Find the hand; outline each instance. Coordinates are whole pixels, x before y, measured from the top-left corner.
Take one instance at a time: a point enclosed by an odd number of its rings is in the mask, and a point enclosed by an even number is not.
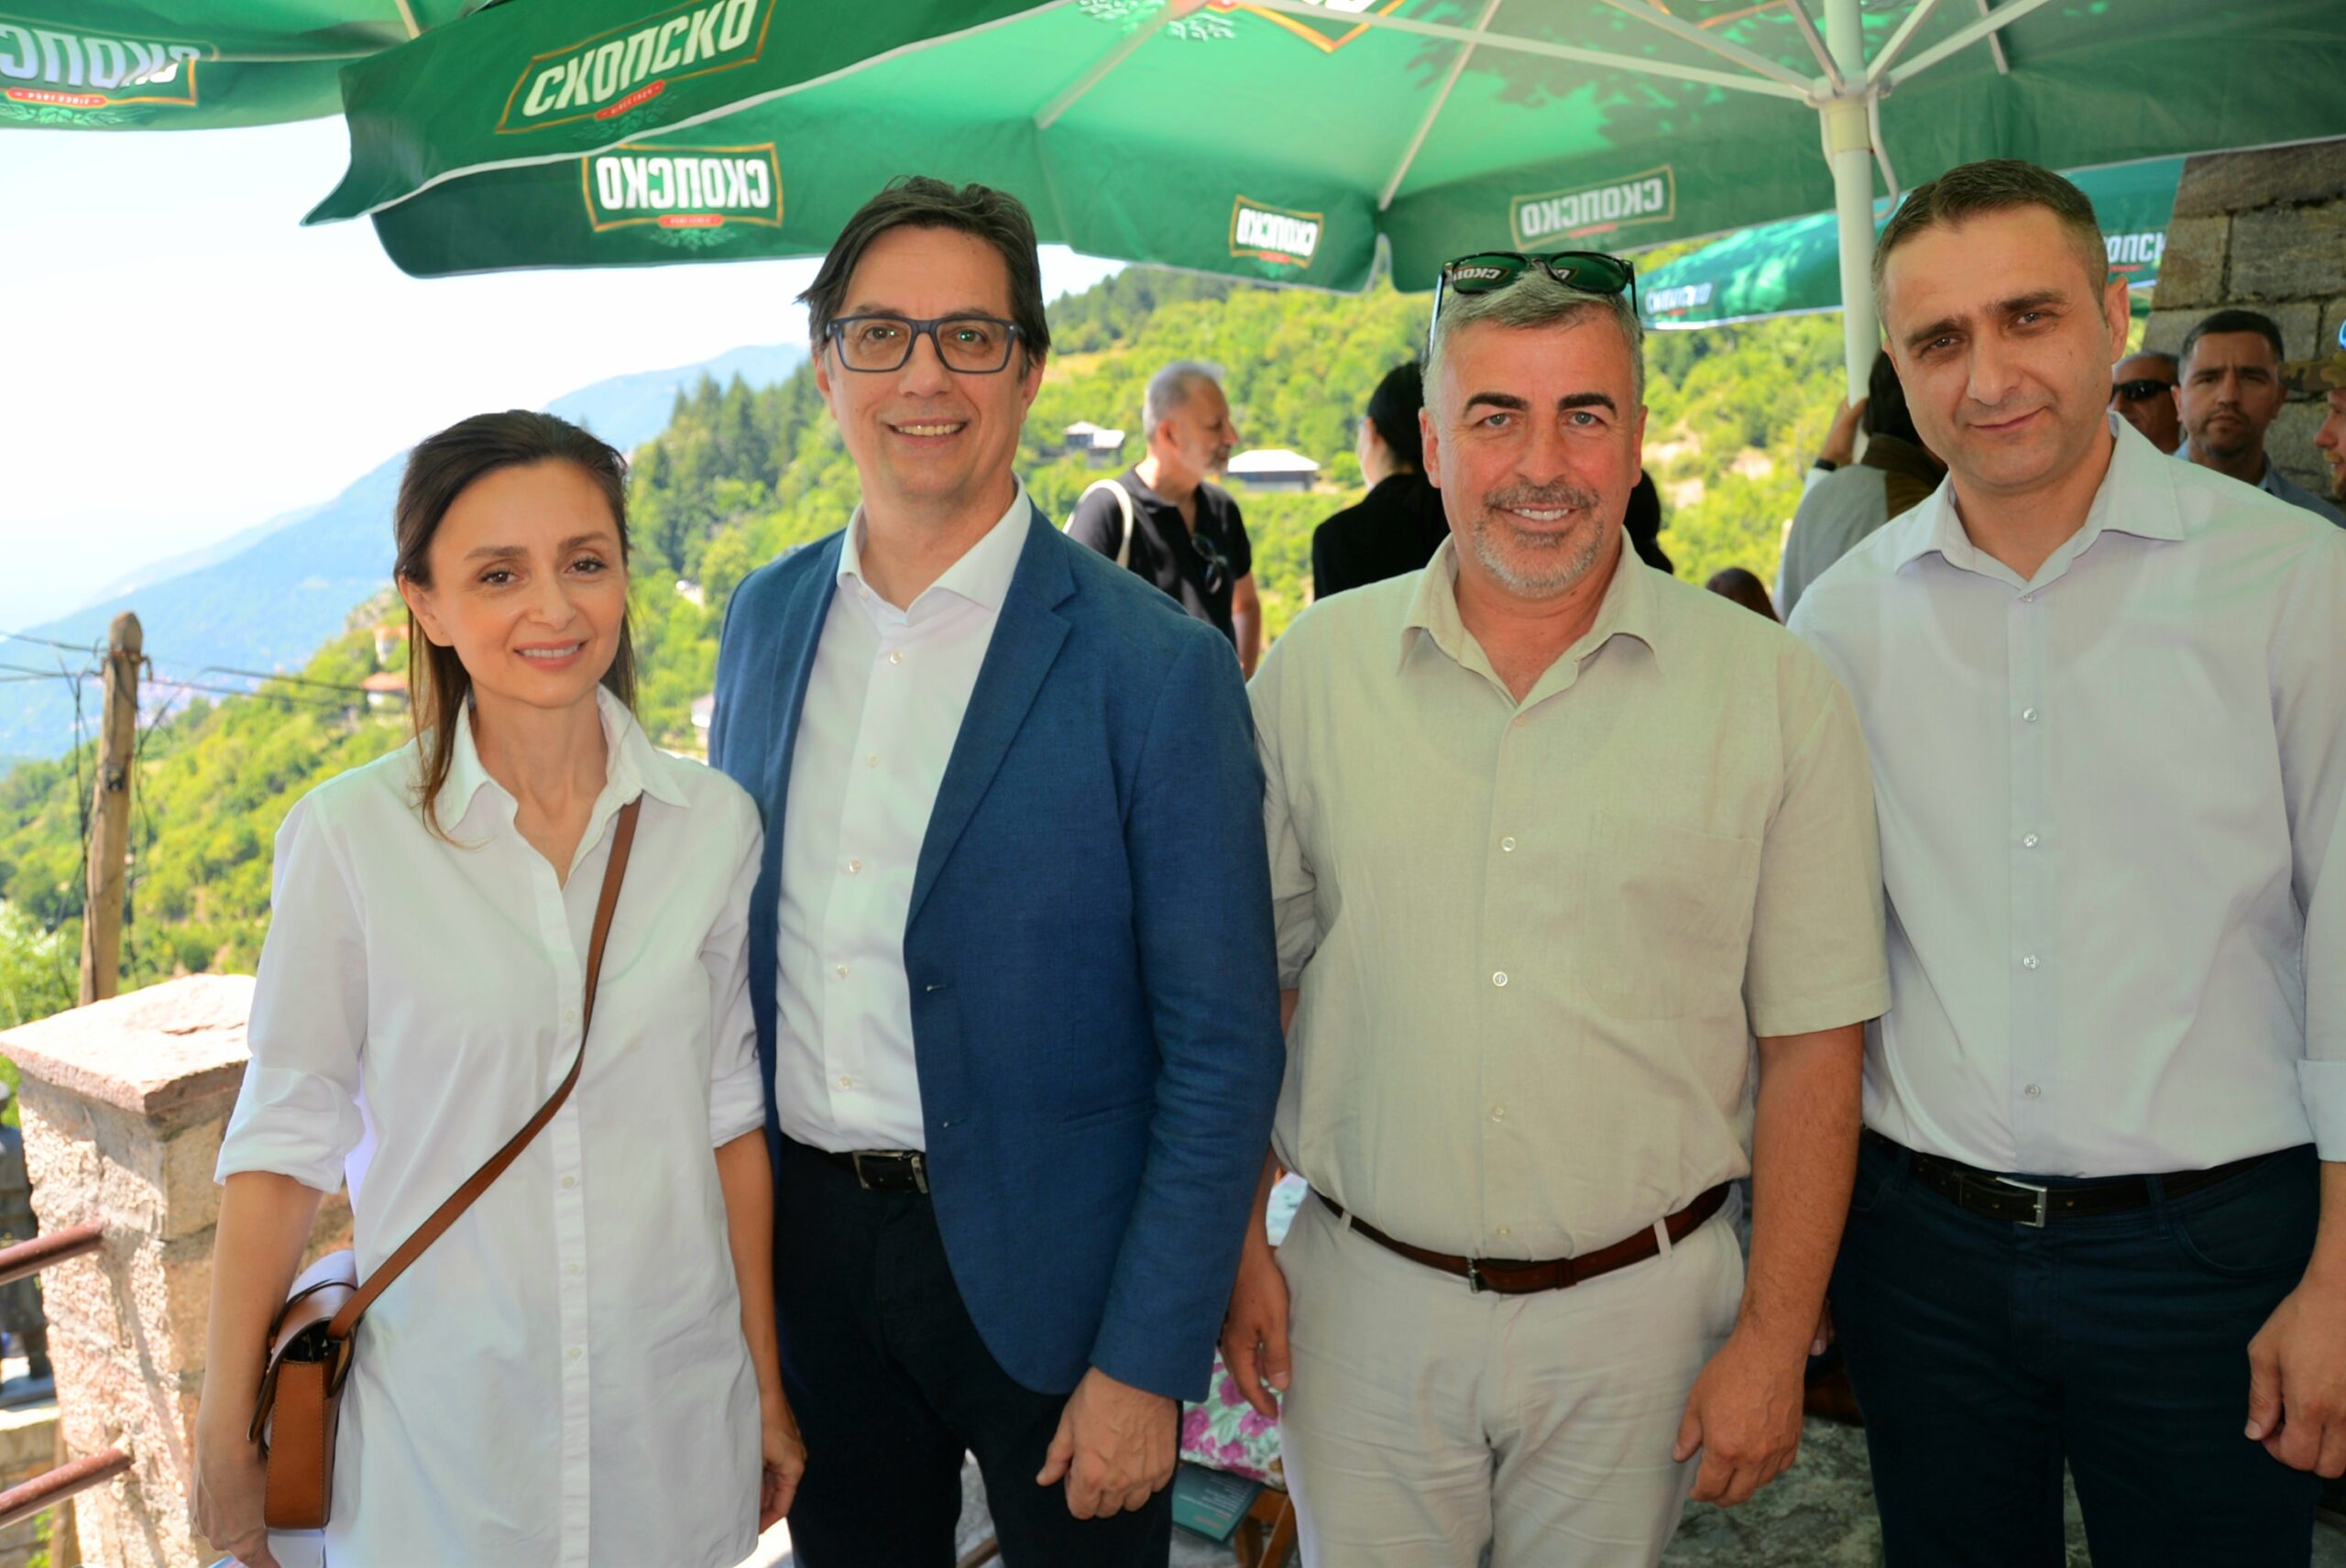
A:
[[[1065,1481],[1068,1508],[1077,1519],[1104,1518],[1142,1508],[1173,1477],[1178,1414],[1175,1400],[1124,1384],[1094,1367],[1087,1372],[1068,1401],[1036,1483],[1046,1487]]]
[[[2346,1303],[2337,1284],[2310,1276],[2279,1305],[2249,1345],[2250,1393],[2246,1434],[2284,1464],[2334,1479],[2346,1474]]]
[[[1266,1419],[1277,1420],[1280,1411],[1271,1390],[1283,1394],[1288,1388],[1291,1365],[1288,1335],[1289,1298],[1283,1274],[1271,1249],[1250,1241],[1242,1256],[1220,1343],[1224,1364],[1250,1405]]]
[[[215,1549],[226,1552],[247,1568],[280,1568],[269,1548],[263,1510],[266,1481],[265,1462],[258,1445],[249,1440],[242,1425],[231,1431],[212,1431],[199,1419],[196,1441],[193,1516],[194,1531]]]
[[[1837,406],[1818,456],[1839,466],[1846,466],[1854,460],[1856,433],[1869,400],[1860,397],[1853,402],[1845,399]]]
[[[788,1514],[806,1465],[806,1448],[794,1414],[785,1397],[778,1390],[761,1397],[762,1471],[759,1508],[759,1530],[762,1534]]]
[[[1793,1464],[1800,1442],[1803,1405],[1802,1357],[1753,1344],[1738,1331],[1702,1371],[1690,1395],[1672,1456],[1681,1464],[1699,1450],[1704,1457],[1691,1497],[1726,1507],[1739,1505]]]

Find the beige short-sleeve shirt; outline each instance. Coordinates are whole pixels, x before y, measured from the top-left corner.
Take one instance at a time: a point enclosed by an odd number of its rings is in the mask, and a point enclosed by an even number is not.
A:
[[[1321,600],[1277,641],[1250,686],[1264,762],[1283,986],[1301,992],[1274,1137],[1281,1162],[1387,1234],[1442,1251],[1502,1258],[1572,1256],[1626,1238],[1722,1180],[1748,1174],[1754,1078],[1751,1041],[1869,1020],[1888,1007],[1880,883],[1869,771],[1852,703],[1822,662],[1793,636],[1743,608],[1622,557],[1592,627],[1518,704],[1458,617],[1453,542],[1423,571]]]

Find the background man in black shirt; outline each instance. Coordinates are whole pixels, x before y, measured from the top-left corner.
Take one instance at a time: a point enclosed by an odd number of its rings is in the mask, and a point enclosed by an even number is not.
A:
[[[1148,382],[1143,408],[1147,453],[1132,469],[1087,489],[1069,522],[1069,536],[1146,578],[1178,600],[1189,614],[1216,627],[1234,643],[1243,671],[1250,677],[1261,650],[1261,609],[1251,570],[1251,548],[1237,502],[1206,476],[1223,471],[1239,439],[1216,367],[1198,361],[1177,361],[1160,369]]]

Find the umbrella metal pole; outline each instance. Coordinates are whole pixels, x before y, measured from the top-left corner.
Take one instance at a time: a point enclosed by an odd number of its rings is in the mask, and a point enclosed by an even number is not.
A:
[[[1845,331],[1845,368],[1850,400],[1864,397],[1880,334],[1870,283],[1875,236],[1873,223],[1873,165],[1868,99],[1872,90],[1867,82],[1858,0],[1825,0],[1825,42],[1847,88],[1822,104],[1824,141],[1834,181]]]

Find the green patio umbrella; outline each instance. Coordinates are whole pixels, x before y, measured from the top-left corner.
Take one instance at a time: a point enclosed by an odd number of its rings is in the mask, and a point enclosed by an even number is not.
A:
[[[1748,229],[1645,272],[1639,278],[1641,311],[1647,326],[1663,329],[1690,328],[1841,309],[1836,214],[1827,212]],[[2090,199],[2105,235],[2111,271],[2141,294],[2154,287],[2184,159],[2176,157],[2072,172],[2070,177]],[[1892,208],[1887,200],[1875,203],[1874,225],[1878,233]]]
[[[1963,159],[1999,154],[2075,167],[2346,133],[2346,38],[2336,0],[897,0],[888,5],[783,5],[778,0],[511,0],[348,68],[344,78],[353,165],[312,221],[371,215],[393,260],[415,275],[817,253],[884,179],[912,170],[1003,185],[1029,202],[1044,236],[1093,253],[1350,291],[1369,281],[1382,241],[1399,287],[1425,289],[1443,258],[1477,248],[1634,247],[1834,208],[1844,278],[1866,279],[1876,197]],[[1876,336],[1865,289],[1849,313],[1850,366],[1860,377]]]
[[[428,27],[453,21],[476,0],[0,0],[0,126],[86,129],[199,129],[269,124],[339,114],[342,104],[338,73],[345,64],[418,37]]]

